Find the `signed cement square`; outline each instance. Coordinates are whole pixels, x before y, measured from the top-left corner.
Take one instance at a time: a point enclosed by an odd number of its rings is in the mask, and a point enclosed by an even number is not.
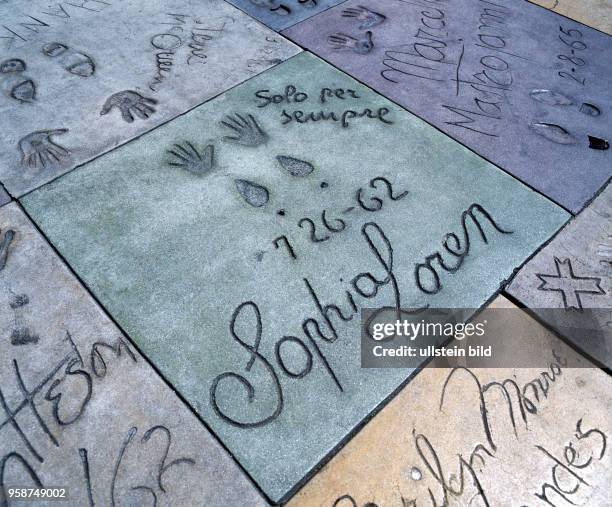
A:
[[[388,306],[480,307],[534,250],[568,220],[568,213],[388,100],[311,55],[304,52],[139,139],[56,180],[21,199],[26,209],[124,329],[213,429],[274,502],[286,498],[302,479],[408,378],[411,370],[382,371],[360,369],[360,307]]]
[[[65,487],[69,505],[150,505],[156,502],[160,505],[202,505],[224,507],[228,505],[267,505],[254,486],[218,442],[166,384],[111,321],[74,277],[15,202],[0,208],[0,505],[61,505],[67,502],[17,501],[9,498],[9,488]]]
[[[576,217],[544,248],[540,251],[520,270],[506,290],[564,335],[578,347],[605,366],[612,369],[612,185],[609,184],[594,201]],[[546,311],[552,308],[563,309],[563,313]]]
[[[345,0],[227,0],[232,4],[246,12],[274,30],[281,30],[287,28],[335,5],[340,3]]]
[[[220,0],[172,0],[164,2],[152,2],[140,0],[86,0],[82,2],[59,2],[10,0],[0,4],[0,139],[3,149],[0,155],[0,180],[14,197],[21,195],[86,161],[135,137],[297,53],[299,49],[237,9]]]
[[[612,57],[612,38],[597,31],[522,0],[499,2],[492,0],[382,0],[370,8],[363,7],[358,0],[350,0],[287,30],[284,34],[423,118],[572,212],[578,212],[612,175],[612,152],[608,147],[612,128],[612,68],[608,63]]]
[[[612,402],[612,379],[562,342],[548,330],[524,314],[523,322],[508,330],[499,340],[509,344],[508,354],[532,348],[542,349],[541,368],[426,368],[408,385],[288,503],[288,507],[319,507],[461,505],[483,506],[572,505],[604,506],[609,504],[609,486],[611,455],[609,440],[612,424],[609,407]],[[489,307],[512,308],[506,299],[500,296]],[[582,367],[566,367],[565,361],[575,366],[582,362]]]

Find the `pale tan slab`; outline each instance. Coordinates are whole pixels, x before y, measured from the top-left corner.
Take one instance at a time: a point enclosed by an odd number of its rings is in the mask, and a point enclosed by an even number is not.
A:
[[[612,478],[612,451],[610,447],[612,432],[612,379],[600,370],[589,368],[558,369],[560,358],[568,358],[574,353],[526,314],[523,326],[516,326],[507,337],[509,350],[528,340],[549,341],[550,351],[550,369],[481,369],[472,371],[464,369],[425,369],[289,502],[290,507],[361,507],[502,506],[557,506],[576,505],[610,507],[609,485]],[[487,383],[496,382],[505,383],[513,413],[500,385],[485,389]],[[501,297],[493,305],[512,306],[508,301]],[[547,377],[544,371],[549,375],[547,397],[543,391]],[[484,392],[481,402],[479,382]],[[514,384],[524,395],[518,396]],[[534,394],[537,387],[540,401]]]
[[[560,14],[612,35],[612,3],[608,0],[530,0],[531,2],[549,9]]]

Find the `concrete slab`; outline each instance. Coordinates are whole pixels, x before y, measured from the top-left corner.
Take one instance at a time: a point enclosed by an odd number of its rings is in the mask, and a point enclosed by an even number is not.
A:
[[[612,57],[612,38],[522,0],[499,2],[492,0],[380,0],[374,9],[365,9],[358,0],[351,0],[289,29],[284,34],[423,118],[571,211],[578,212],[612,174],[612,152],[609,147],[612,118],[611,68],[607,63]]]
[[[0,264],[0,505],[149,505],[155,498],[158,505],[267,505],[252,484],[218,442],[160,378],[93,300],[38,232],[15,202],[0,208],[0,235],[2,239]],[[15,499],[14,488],[64,488],[65,503]]]
[[[25,208],[121,325],[215,431],[273,500],[283,499],[329,453],[409,376],[410,370],[368,370],[360,368],[359,308],[395,305],[479,308],[529,255],[570,217],[566,212],[399,107],[311,55],[302,53],[139,139],[23,197]]]
[[[507,288],[508,292],[539,315],[582,350],[608,367],[612,369],[612,185],[608,185],[600,195],[580,214],[574,219],[544,248],[521,269]]]
[[[583,367],[565,368],[563,361],[581,361],[574,352],[526,314],[523,323],[509,330],[505,339],[519,347],[537,342],[549,350],[542,360],[548,368],[480,368],[472,369],[426,368],[407,386],[297,494],[287,507],[323,507],[457,505],[608,505],[611,455],[609,440],[612,424],[609,407],[612,402],[612,379],[582,358]],[[509,303],[501,298],[493,303],[507,307]]]
[[[0,153],[0,181],[14,196],[19,196],[124,142],[137,136],[295,54],[298,49],[242,12],[220,0],[171,0],[163,2],[136,0],[87,0],[80,2],[59,2],[10,0],[0,3],[0,109],[0,141],[4,149]]]

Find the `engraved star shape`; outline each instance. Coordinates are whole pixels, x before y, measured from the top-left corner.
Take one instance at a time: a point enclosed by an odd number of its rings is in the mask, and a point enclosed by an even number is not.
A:
[[[601,279],[594,277],[586,277],[576,276],[573,270],[570,259],[561,260],[555,256],[556,271],[556,275],[535,274],[542,282],[538,287],[539,290],[561,292],[566,311],[572,308],[579,310],[583,310],[580,294],[584,294],[605,295],[605,291],[600,286]]]

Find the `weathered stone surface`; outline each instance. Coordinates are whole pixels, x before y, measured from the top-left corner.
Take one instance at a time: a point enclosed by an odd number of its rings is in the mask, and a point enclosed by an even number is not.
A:
[[[271,28],[275,30],[282,30],[302,21],[332,6],[340,3],[345,0],[227,0],[231,3],[246,12]]]
[[[351,0],[295,26],[283,33],[412,111],[573,212],[580,210],[612,174],[612,152],[604,141],[594,143],[602,149],[590,148],[589,136],[609,141],[612,124],[612,89],[609,85],[611,78],[612,38],[522,0],[499,2],[492,0],[382,0],[369,10],[359,6],[360,0]]]
[[[580,22],[612,35],[612,6],[608,0],[584,0],[577,2],[570,0],[530,0],[531,2],[539,5]]]
[[[155,497],[158,505],[267,505],[228,454],[112,323],[68,270],[16,204],[12,203],[0,208],[0,237],[13,233],[0,274],[0,505],[152,505]],[[10,488],[41,486],[67,488],[68,502],[17,502],[8,497]]]
[[[13,195],[19,196],[88,160],[126,141],[139,135],[285,59],[299,52],[297,48],[237,9],[220,0],[174,0],[159,2],[140,0],[87,0],[83,2],[61,2],[9,0],[0,4],[0,111],[0,141],[3,147],[0,153],[0,180]]]
[[[464,506],[609,505],[612,420],[609,408],[612,403],[612,379],[579,356],[525,313],[524,325],[508,330],[507,336],[500,338],[512,344],[517,352],[536,341],[549,349],[542,361],[549,368],[475,369],[426,368],[377,415],[289,502],[288,507],[421,507],[435,505]],[[584,367],[565,368],[561,363],[569,359],[583,363]],[[492,305],[510,307],[506,299],[498,298]]]
[[[10,202],[10,197],[6,192],[4,188],[0,185],[0,206],[2,206],[7,203]]]
[[[569,218],[567,213],[430,126],[310,54],[301,54],[119,149],[27,195],[21,200],[40,226],[133,339],[204,418],[273,500],[281,499],[365,417],[406,379],[410,370],[368,371],[360,368],[358,308],[397,304],[480,307],[520,263]],[[438,251],[454,274],[444,270],[434,257],[430,270],[426,258]],[[329,309],[327,322],[317,304],[339,306],[344,319]],[[317,111],[325,111],[327,120],[301,122]],[[440,246],[445,237],[463,262]]]
[[[600,195],[576,217],[544,248],[523,267],[506,290],[512,295],[544,318],[577,346],[608,367],[612,369],[612,185],[608,185]],[[537,309],[560,309],[555,311]]]

